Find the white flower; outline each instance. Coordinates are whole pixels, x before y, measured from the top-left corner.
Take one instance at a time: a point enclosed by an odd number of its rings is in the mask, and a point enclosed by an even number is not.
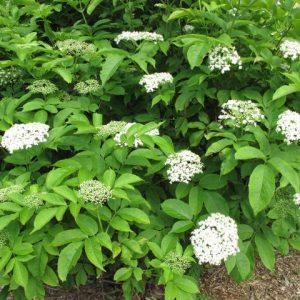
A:
[[[217,46],[210,50],[208,58],[209,58],[209,69],[212,70],[220,70],[222,74],[228,71],[230,71],[232,65],[238,65],[239,69],[243,68],[242,67],[242,64],[241,59],[238,53],[234,47],[228,47],[220,45]]]
[[[97,180],[89,180],[82,182],[79,186],[79,195],[84,201],[93,203],[101,206],[106,202],[112,197],[112,190],[107,186],[101,182]]]
[[[187,24],[183,27],[183,31],[186,32],[190,32],[194,31],[195,27],[191,25]]]
[[[56,45],[60,51],[64,52],[70,55],[78,56],[83,55],[87,53],[92,53],[96,51],[96,47],[92,44],[87,43],[85,42],[72,39],[66,39],[68,40],[60,41],[56,42]]]
[[[154,32],[141,32],[137,31],[131,32],[127,31],[123,31],[121,34],[117,35],[117,36],[114,40],[118,45],[121,40],[130,41],[138,41],[143,40],[156,42],[159,41],[163,41],[164,39],[162,35]]]
[[[295,205],[300,206],[300,193],[296,193],[293,198],[293,200],[295,204]]]
[[[48,125],[36,122],[31,123],[23,124],[14,124],[10,129],[6,130],[2,138],[1,145],[5,148],[11,153],[17,150],[27,149],[46,141],[49,135],[48,133],[49,127]]]
[[[229,10],[228,9],[228,13],[233,16],[236,16],[236,14],[238,10],[237,8],[233,8]]]
[[[26,88],[32,93],[41,93],[44,95],[52,94],[53,93],[57,91],[58,89],[55,84],[54,84],[48,80],[36,80]]]
[[[166,4],[162,3],[156,3],[155,2],[154,7],[162,8],[166,8],[168,6]]]
[[[225,103],[221,105],[221,113],[218,117],[219,121],[229,121],[229,125],[236,127],[242,127],[248,125],[252,125],[256,126],[258,122],[263,121],[264,117],[261,112],[256,103],[249,100],[245,101],[241,100],[229,100]]]
[[[170,166],[167,172],[168,178],[171,183],[176,182],[180,182],[189,183],[194,175],[198,174],[203,172],[203,164],[200,157],[196,154],[188,150],[183,150],[183,151],[170,155],[166,160],[165,164]]]
[[[213,213],[206,220],[198,222],[198,228],[192,231],[191,236],[191,243],[193,247],[195,255],[198,260],[200,265],[206,263],[214,265],[220,265],[222,261],[226,261],[229,256],[235,255],[239,252],[238,241],[239,239],[236,222],[231,218],[219,213]]]
[[[161,86],[167,83],[172,83],[173,81],[173,77],[170,73],[164,72],[160,72],[162,73],[155,73],[148,75],[144,75],[139,82],[140,85],[143,85],[148,93],[156,90]]]
[[[187,258],[181,255],[180,255],[174,251],[170,251],[166,256],[164,260],[171,270],[177,273],[182,274],[183,274],[190,268],[191,264]]]
[[[293,60],[297,59],[300,55],[300,44],[298,41],[288,40],[287,40],[280,44],[280,50],[282,53],[284,58],[289,58]]]
[[[43,205],[43,201],[38,193],[32,193],[34,194],[27,195],[24,197],[23,202],[24,206],[31,208],[35,208],[35,209],[39,208]]]
[[[0,232],[0,249],[6,245],[8,241],[9,237],[9,235],[7,231],[3,230],[1,231]]]
[[[100,89],[100,85],[98,81],[93,79],[89,79],[91,80],[85,80],[87,81],[80,82],[75,85],[74,90],[79,94],[85,95],[86,94],[96,92]]]
[[[21,193],[25,190],[24,189],[21,185],[13,185],[5,188],[1,188],[0,191],[0,202],[4,202],[9,200],[8,197],[10,194],[15,193]]]
[[[122,141],[121,137],[128,132],[129,128],[135,124],[137,123],[126,123],[126,125],[122,127],[122,128],[119,133],[118,133],[114,136],[114,140],[118,143],[118,145],[123,147],[128,145],[127,143]],[[143,143],[141,139],[136,135],[135,136],[135,140],[134,138],[133,146],[136,148],[140,146],[143,146]],[[159,135],[159,131],[158,129],[154,129],[145,133],[145,135],[151,136],[155,136]]]
[[[106,138],[109,136],[115,135],[121,131],[124,126],[126,126],[127,122],[123,121],[112,121],[105,125],[103,125],[97,128],[97,132],[96,135],[102,138]]]
[[[296,112],[290,111],[292,110],[288,110],[279,115],[277,123],[276,131],[284,135],[285,136],[285,140],[284,141],[288,144],[290,144],[295,141],[299,141],[300,139],[300,114]]]
[[[0,86],[3,87],[9,85],[15,84],[20,78],[22,75],[23,74],[21,70],[12,66],[13,67],[1,68],[0,69]]]

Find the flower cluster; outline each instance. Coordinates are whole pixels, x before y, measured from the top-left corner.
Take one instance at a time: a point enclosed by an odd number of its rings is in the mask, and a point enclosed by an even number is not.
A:
[[[5,230],[1,230],[3,231],[0,231],[0,249],[7,244],[8,238],[8,234]]]
[[[297,41],[287,40],[280,44],[280,50],[282,53],[284,58],[289,58],[293,60],[297,59],[300,55],[300,43]]]
[[[220,265],[223,260],[225,261],[228,257],[236,254],[239,252],[238,241],[239,239],[236,222],[231,218],[219,213],[213,213],[205,220],[198,222],[198,228],[192,231],[191,238],[191,243],[193,247],[196,256],[198,260],[200,265],[204,263],[209,263],[213,265]]]
[[[154,7],[162,8],[166,8],[168,6],[166,4],[162,3],[156,3],[155,2]]]
[[[280,133],[285,136],[285,141],[288,145],[295,141],[299,141],[300,139],[300,115],[299,113],[288,110],[279,115],[276,128],[276,131]]]
[[[101,205],[101,206],[106,202],[112,197],[112,190],[107,186],[101,182],[97,180],[89,180],[82,182],[79,186],[79,193],[80,197],[82,197],[84,201],[93,203],[94,204]]]
[[[53,93],[57,91],[58,89],[55,84],[54,84],[48,80],[44,80],[37,80],[35,81],[30,85],[26,88],[32,93],[40,93],[44,95],[52,94]]]
[[[219,45],[210,50],[208,58],[209,60],[209,69],[213,71],[214,70],[220,70],[223,75],[226,71],[230,71],[232,65],[237,65],[240,70],[242,68],[242,64],[241,59],[238,53],[234,47],[229,48],[229,47]]]
[[[0,68],[0,87],[5,87],[3,86],[11,85],[17,82],[18,80],[22,75],[22,71],[19,69],[15,67],[10,67],[6,68]]]
[[[189,183],[194,175],[198,174],[203,172],[203,164],[200,157],[196,154],[188,150],[183,150],[183,151],[170,155],[167,159],[165,164],[170,166],[167,172],[168,178],[170,183],[177,182]]]
[[[296,193],[293,198],[293,200],[295,204],[295,205],[300,206],[300,193]]]
[[[9,200],[8,197],[10,194],[17,193],[21,193],[25,190],[24,189],[21,185],[13,185],[5,188],[1,188],[0,191],[0,202],[4,202]]]
[[[119,146],[124,147],[129,145],[125,142],[123,142],[121,137],[128,132],[129,128],[135,124],[137,123],[126,123],[121,129],[114,137],[114,139],[117,143]],[[136,135],[135,136],[135,140],[134,138],[133,146],[136,148],[140,146],[143,146],[143,143],[141,139]],[[158,129],[154,129],[145,133],[145,135],[151,136],[155,136],[159,135],[159,131]]]
[[[189,33],[187,32],[191,32],[194,31],[195,27],[192,25],[187,24],[183,27],[183,31]]]
[[[188,260],[188,259],[181,255],[180,255],[174,251],[170,251],[166,256],[164,260],[171,270],[177,273],[183,274],[190,268],[191,264]]]
[[[96,47],[92,44],[81,41],[76,40],[72,39],[66,39],[68,40],[60,41],[56,42],[56,46],[57,46],[59,50],[67,54],[75,56],[80,56],[88,53],[92,53],[96,51]]]
[[[48,125],[37,122],[22,124],[15,124],[7,130],[5,132],[2,139],[1,143],[2,147],[6,148],[10,153],[12,153],[17,150],[27,149],[46,141],[49,135],[48,133],[49,127]]]
[[[75,85],[74,90],[79,94],[85,95],[86,94],[96,92],[100,89],[100,85],[98,81],[93,79],[89,79],[91,80],[85,80],[87,81],[80,82]]]
[[[221,106],[221,112],[218,118],[220,122],[225,121],[229,121],[230,125],[234,127],[242,127],[246,125],[252,125],[256,126],[258,122],[263,121],[264,117],[257,105],[257,104],[249,100],[245,101],[241,100],[229,100]]]
[[[121,131],[124,126],[126,126],[127,122],[123,121],[112,121],[105,125],[103,125],[97,128],[97,133],[96,135],[102,138],[106,138],[109,136],[115,135]]]
[[[161,86],[167,83],[172,83],[173,81],[173,77],[170,73],[164,72],[160,72],[162,73],[155,73],[148,75],[144,75],[139,82],[140,85],[143,85],[148,93],[156,90]]]
[[[42,205],[43,207],[43,201],[38,193],[32,193],[34,194],[27,195],[24,197],[23,202],[24,206],[31,208],[35,208],[36,209],[41,207]]]
[[[127,31],[123,31],[123,32],[115,37],[114,41],[118,44],[123,40],[128,41],[138,41],[143,40],[156,42],[158,41],[162,41],[164,40],[162,35],[154,32],[141,32],[137,31],[131,32]]]

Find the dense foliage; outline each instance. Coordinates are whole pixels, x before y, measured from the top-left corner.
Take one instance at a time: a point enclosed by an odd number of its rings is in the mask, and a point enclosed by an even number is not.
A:
[[[300,105],[297,97],[300,90],[300,4],[292,0],[226,0],[206,1],[180,0],[155,2],[148,0],[2,0],[0,7],[0,132],[1,136],[0,205],[0,270],[1,300],[11,291],[16,299],[44,299],[44,285],[61,286],[83,285],[91,278],[109,277],[122,284],[125,299],[132,299],[134,293],[144,293],[147,286],[161,285],[165,286],[165,299],[187,300],[200,298],[197,282],[204,266],[225,263],[228,272],[238,282],[250,278],[254,270],[255,257],[259,256],[266,267],[273,271],[276,251],[288,254],[290,247],[300,251],[300,175],[299,140],[300,136]]]

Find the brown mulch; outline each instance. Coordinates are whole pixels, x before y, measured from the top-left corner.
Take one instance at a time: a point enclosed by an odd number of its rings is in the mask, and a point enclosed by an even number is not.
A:
[[[265,268],[259,260],[257,260],[255,274],[251,279],[238,285],[234,281],[227,273],[226,269],[222,266],[207,270],[205,274],[203,274],[201,282],[201,292],[207,295],[212,299],[221,300],[293,300],[300,299],[300,253],[296,252],[290,252],[290,254],[286,256],[277,255],[275,272],[273,274]]]

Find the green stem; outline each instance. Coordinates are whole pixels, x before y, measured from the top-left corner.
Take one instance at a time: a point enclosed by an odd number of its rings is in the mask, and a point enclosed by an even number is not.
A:
[[[101,231],[102,232],[103,232],[103,228],[99,213],[99,210],[101,206],[99,204],[97,207],[97,217],[98,221]]]

